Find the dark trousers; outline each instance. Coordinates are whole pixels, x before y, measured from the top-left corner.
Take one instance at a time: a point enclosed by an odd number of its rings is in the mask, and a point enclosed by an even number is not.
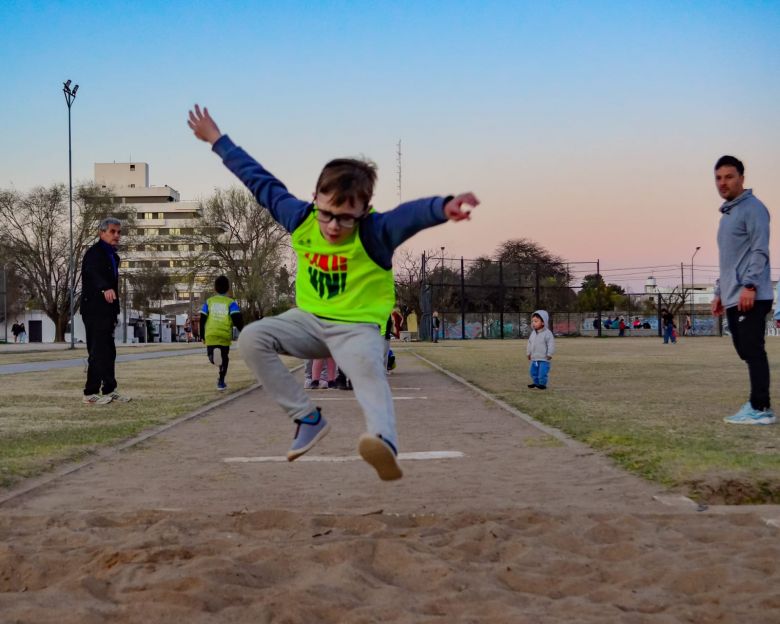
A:
[[[750,395],[750,401],[753,408],[760,410],[770,407],[770,376],[768,360],[765,348],[766,316],[770,311],[773,303],[771,300],[757,300],[750,312],[739,312],[736,305],[726,310],[728,325],[736,351],[741,359],[746,362],[748,366],[751,390]]]
[[[207,346],[207,353],[209,361],[213,364],[213,354],[215,349],[219,349],[221,353],[221,364],[219,368],[219,381],[224,383],[226,374],[228,369],[230,346],[213,346]]]
[[[83,316],[86,332],[87,349],[89,354],[88,363],[87,381],[83,392],[87,396],[100,393],[102,387],[102,394],[109,394],[116,389],[115,369],[116,349],[114,339],[114,330],[117,318],[111,315],[104,316]]]

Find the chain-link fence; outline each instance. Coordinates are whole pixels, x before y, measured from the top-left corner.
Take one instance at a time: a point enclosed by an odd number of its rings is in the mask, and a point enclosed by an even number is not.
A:
[[[531,316],[535,310],[544,309],[550,316],[550,329],[557,335],[624,336],[662,336],[662,310],[666,308],[673,314],[678,335],[722,335],[724,331],[721,321],[710,314],[708,305],[692,304],[692,291],[672,289],[667,292],[626,293],[603,284],[599,271],[599,261],[539,263],[508,262],[483,259],[473,260],[423,256],[416,295],[419,312],[419,340],[432,340],[434,333],[434,311],[440,320],[437,335],[438,339],[466,339],[523,338],[529,336]]]

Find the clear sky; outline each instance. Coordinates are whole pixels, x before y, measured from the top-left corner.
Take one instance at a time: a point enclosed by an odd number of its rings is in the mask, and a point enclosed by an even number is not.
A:
[[[186,199],[198,199],[234,181],[205,144],[195,141],[185,123],[187,109],[195,102],[207,105],[221,128],[285,182],[293,193],[307,198],[322,165],[332,157],[366,155],[378,163],[381,175],[374,204],[382,211],[398,203],[396,145],[402,140],[402,194],[404,198],[472,190],[483,200],[471,222],[444,225],[419,235],[408,245],[415,250],[444,248],[448,256],[491,254],[502,240],[527,236],[572,262],[599,258],[607,280],[627,266],[658,275],[660,283],[676,281],[679,271],[652,268],[689,262],[697,245],[697,276],[714,275],[704,267],[717,264],[716,235],[719,199],[712,180],[712,164],[724,152],[739,156],[747,166],[747,183],[772,211],[780,206],[780,1],[633,2],[405,1],[146,2],[4,0],[0,5],[0,111],[4,138],[0,158],[0,187],[23,189],[67,181],[67,110],[61,89],[65,78],[81,85],[73,109],[73,181],[91,180],[94,162],[148,161],[153,185],[170,184]],[[780,275],[780,229],[774,220],[772,251],[773,277]]]

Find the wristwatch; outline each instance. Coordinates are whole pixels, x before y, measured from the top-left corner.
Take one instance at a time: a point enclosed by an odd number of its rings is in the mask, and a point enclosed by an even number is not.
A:
[[[748,284],[744,285],[744,288],[751,291],[756,291],[756,289],[755,285],[751,284]]]

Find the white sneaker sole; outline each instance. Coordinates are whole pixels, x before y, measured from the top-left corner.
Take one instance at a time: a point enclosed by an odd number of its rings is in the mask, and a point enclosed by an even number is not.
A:
[[[724,422],[728,424],[745,425],[769,425],[776,424],[777,421],[775,417],[770,418],[766,418],[745,420],[733,421],[735,420],[724,419]]]
[[[361,457],[376,470],[381,480],[390,481],[402,478],[403,474],[401,469],[397,462],[395,455],[389,447],[379,438],[373,435],[367,433],[360,436],[358,447],[358,451]]]

